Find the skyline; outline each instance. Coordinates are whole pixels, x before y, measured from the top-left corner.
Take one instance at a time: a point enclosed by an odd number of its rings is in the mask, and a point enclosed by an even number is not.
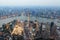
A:
[[[60,4],[60,0],[0,0],[0,6],[58,6],[59,8]]]

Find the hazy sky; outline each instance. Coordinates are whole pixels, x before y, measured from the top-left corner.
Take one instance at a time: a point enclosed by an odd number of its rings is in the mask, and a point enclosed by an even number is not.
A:
[[[0,6],[60,6],[60,0],[0,0]]]

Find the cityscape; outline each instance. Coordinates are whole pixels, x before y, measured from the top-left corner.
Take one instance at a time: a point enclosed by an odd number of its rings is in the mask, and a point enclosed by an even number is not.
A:
[[[0,0],[0,40],[60,40],[60,0]]]
[[[26,16],[28,11],[32,16],[34,16],[47,18],[52,18],[56,19],[56,18],[60,19],[60,7],[47,7],[49,8],[45,7],[0,7],[0,12],[1,10],[0,14],[0,18],[3,16],[9,16],[9,15],[13,16],[15,14],[18,16],[21,15],[21,14],[23,11]],[[16,14],[16,13],[17,13],[18,14]],[[37,15],[38,15],[39,16],[37,16]]]
[[[51,40],[60,40],[59,38],[60,38],[59,34],[60,35],[60,31],[59,30],[60,30],[60,25],[59,25],[60,23],[59,24],[60,16],[59,16],[60,15],[60,9],[59,8],[42,8],[40,7],[38,8],[38,7],[36,7],[34,8],[32,7],[31,8],[29,7],[29,8],[20,8],[20,7],[15,7],[14,9],[13,7],[11,8],[11,7],[5,8],[4,6],[3,8],[0,8],[0,31],[3,32],[4,34],[2,34],[3,35],[3,37],[5,37],[6,36],[7,37],[7,39],[4,40],[50,40],[49,38],[50,38],[50,35],[54,34],[53,36],[51,36],[52,37],[56,39],[51,39]],[[12,35],[11,34],[16,33],[14,32],[14,29],[16,25],[19,25],[24,28],[24,30],[26,30],[26,31],[24,31],[25,34],[22,36],[24,39],[19,39],[20,36],[14,36],[12,37]],[[8,29],[6,29],[5,27],[8,27]],[[36,34],[38,29],[38,34]],[[27,31],[27,35],[26,35],[26,31]],[[17,35],[19,35],[17,31]],[[15,29],[15,32],[17,29]],[[58,38],[55,37],[58,36]],[[17,39],[15,39],[15,37],[16,37]],[[27,26],[29,27],[27,28]],[[33,31],[35,29],[35,31]],[[8,32],[7,30],[9,30]],[[52,32],[50,33],[50,31]],[[32,32],[31,34],[30,32]],[[43,32],[42,34],[41,32]],[[46,35],[46,33],[48,34]],[[7,36],[9,36],[8,38]],[[11,33],[10,33],[11,30]],[[1,38],[3,40],[4,38],[3,39]],[[37,22],[35,23],[35,22]],[[37,26],[37,25],[39,25]],[[53,25],[55,25],[53,26]],[[20,30],[20,31],[22,31]],[[51,34],[51,33],[53,33]],[[55,34],[55,33],[57,33]],[[4,36],[4,35],[6,35]],[[41,36],[41,35],[43,35]],[[46,36],[44,37],[44,36]],[[35,38],[36,37],[36,39]],[[37,23],[37,24],[36,23]],[[24,24],[24,25],[23,24]],[[30,26],[29,25],[30,25]],[[51,25],[51,26],[50,25]],[[17,26],[18,27],[18,26]],[[34,26],[35,26],[35,27]],[[25,28],[26,27],[26,28]],[[51,28],[50,27],[51,27]],[[53,27],[53,28],[52,27]],[[32,28],[32,29],[31,28]],[[52,29],[51,28],[52,28]],[[19,30],[19,29],[18,30]],[[28,30],[29,30],[29,31]],[[52,31],[51,30],[52,30]],[[55,31],[54,31],[55,30]],[[1,33],[0,33],[1,34]],[[30,33],[30,34],[29,33]],[[34,33],[35,33],[35,34]],[[35,37],[34,36],[35,36]],[[54,37],[53,36],[54,36]],[[14,38],[13,37],[14,37]],[[18,38],[17,37],[18,37]],[[26,38],[25,38],[26,37]],[[41,38],[42,37],[42,38]],[[28,39],[27,39],[28,38]]]

